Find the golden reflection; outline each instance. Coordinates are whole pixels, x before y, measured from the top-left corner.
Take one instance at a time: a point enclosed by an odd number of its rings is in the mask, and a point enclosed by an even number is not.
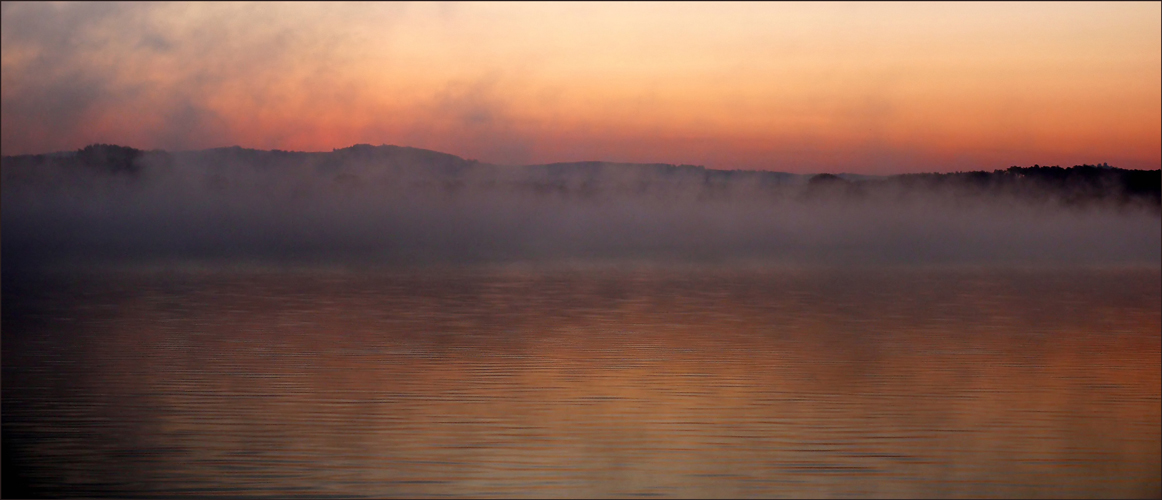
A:
[[[70,322],[51,323],[44,334],[72,343],[56,354],[57,401],[28,399],[24,412],[42,411],[25,432],[40,435],[34,457],[60,461],[36,480],[71,491],[109,475],[125,479],[111,491],[169,493],[528,496],[1025,496],[1156,496],[1159,491],[1159,272],[1151,270],[1075,272],[885,272],[483,273],[454,276],[218,275],[113,284],[124,293],[89,295]]]

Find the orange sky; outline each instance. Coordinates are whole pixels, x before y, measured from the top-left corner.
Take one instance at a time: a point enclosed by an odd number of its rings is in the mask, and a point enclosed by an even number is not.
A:
[[[328,150],[357,143],[411,145],[502,164],[587,160],[687,163],[723,168],[880,173],[992,169],[1013,165],[1098,163],[1153,170],[1162,167],[1162,3],[633,4],[3,4],[1,145],[4,155],[74,149],[95,142],[174,150],[236,145],[261,149]]]

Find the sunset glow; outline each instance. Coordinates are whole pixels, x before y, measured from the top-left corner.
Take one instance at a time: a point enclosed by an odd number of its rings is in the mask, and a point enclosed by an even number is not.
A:
[[[1162,168],[1162,3],[604,4],[74,4],[4,3],[2,18],[2,148],[5,155],[71,150],[94,142],[176,150],[238,145],[249,148],[324,151],[360,143],[407,145],[503,164],[592,160],[702,164],[710,168],[877,173],[995,169],[1012,165],[1101,163],[1140,169]]]

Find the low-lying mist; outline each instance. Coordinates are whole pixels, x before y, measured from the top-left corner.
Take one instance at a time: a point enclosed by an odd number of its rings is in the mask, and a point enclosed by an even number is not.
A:
[[[227,148],[192,152],[146,152],[113,146],[93,146],[77,152],[3,158],[3,272],[58,266],[132,265],[176,262],[395,266],[495,263],[627,262],[639,263],[733,263],[830,265],[993,264],[1038,265],[1158,265],[1162,258],[1158,171],[1130,171],[1101,167],[1009,169],[1005,171],[876,178],[714,170],[693,166],[587,163],[522,166],[491,165],[414,148],[358,146],[327,153],[298,153]]]

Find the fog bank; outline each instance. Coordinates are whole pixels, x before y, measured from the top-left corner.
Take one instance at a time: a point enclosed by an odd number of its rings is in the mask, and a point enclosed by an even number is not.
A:
[[[50,155],[3,157],[3,272],[60,265],[90,266],[178,261],[407,266],[433,264],[592,262],[665,262],[847,265],[975,264],[1158,265],[1162,258],[1158,171],[1130,171],[1101,167],[1010,169],[1006,171],[885,177],[807,176],[770,172],[722,171],[689,165],[585,163],[520,166],[492,165],[421,149],[362,145],[326,153],[299,153],[228,148],[172,153],[106,146]]]

